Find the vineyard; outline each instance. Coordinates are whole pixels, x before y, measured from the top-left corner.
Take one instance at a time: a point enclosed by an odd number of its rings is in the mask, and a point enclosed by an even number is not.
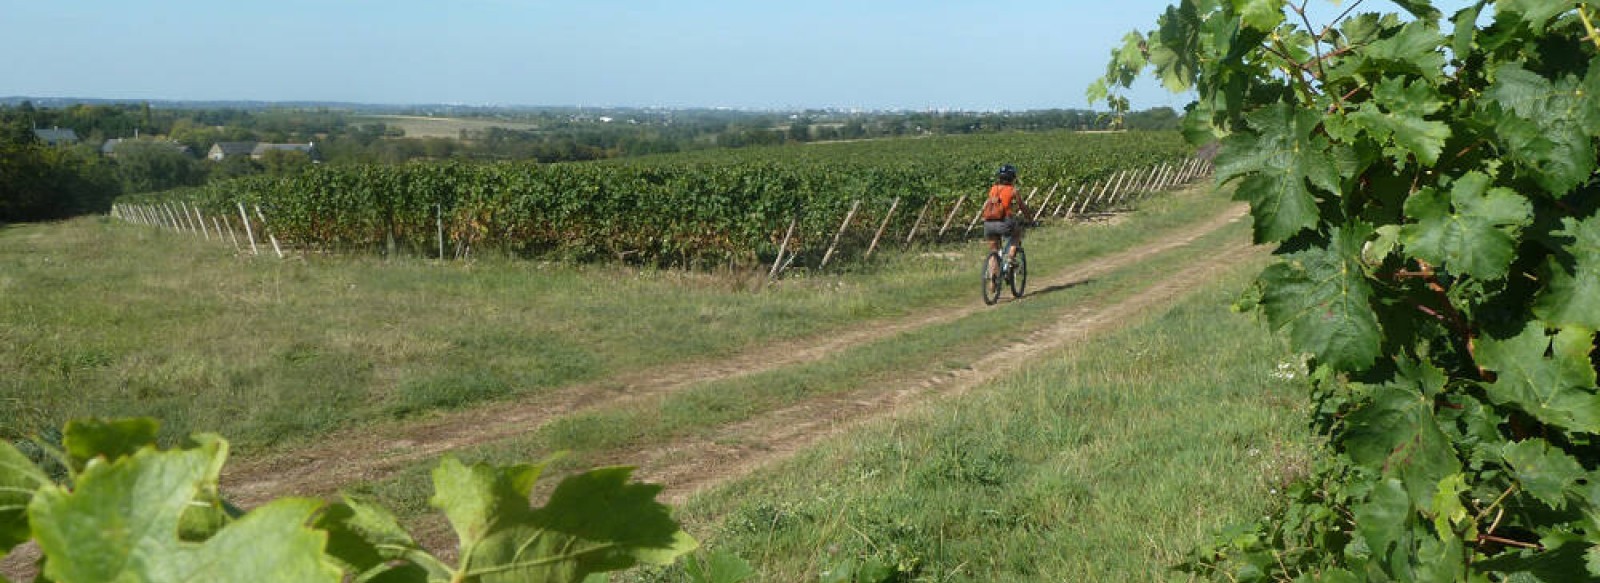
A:
[[[671,265],[748,264],[800,257],[801,264],[826,264],[837,247],[868,255],[886,234],[903,242],[965,236],[995,167],[1010,162],[1022,169],[1021,185],[1041,214],[1066,215],[1198,175],[1206,165],[1189,157],[1192,150],[1172,133],[1075,134],[1055,133],[875,141],[761,149],[723,150],[605,162],[560,164],[431,162],[392,166],[324,166],[290,177],[253,177],[187,189],[120,199],[115,212],[124,219],[205,233],[242,231],[312,250],[404,252],[450,258],[488,249],[513,255],[603,258]]]

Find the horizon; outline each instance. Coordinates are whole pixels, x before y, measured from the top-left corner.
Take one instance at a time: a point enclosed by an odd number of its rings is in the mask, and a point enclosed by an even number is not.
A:
[[[241,108],[240,106],[344,108],[355,110],[367,109],[411,110],[437,107],[479,110],[542,111],[579,110],[669,111],[724,111],[742,113],[800,113],[807,112],[885,114],[914,113],[963,114],[1021,114],[1054,111],[1071,111],[1105,113],[1109,111],[1092,107],[1051,107],[1028,109],[979,110],[950,108],[864,108],[831,106],[786,108],[768,107],[661,106],[603,105],[480,103],[428,103],[424,102],[402,103],[357,102],[325,100],[198,99],[179,99],[157,98],[148,99],[72,96],[0,95],[0,106],[15,107],[26,101],[36,107],[115,104],[120,105],[150,104],[154,109],[172,105],[177,109],[194,109],[200,106],[227,108]],[[1129,113],[1169,108],[1165,104],[1151,107],[1130,109]]]

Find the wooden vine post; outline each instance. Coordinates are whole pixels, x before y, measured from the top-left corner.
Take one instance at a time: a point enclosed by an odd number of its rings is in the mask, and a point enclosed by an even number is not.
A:
[[[284,256],[278,241],[272,233],[262,212],[258,205],[253,208],[263,224],[263,229],[271,243],[278,257],[282,259]]]
[[[1039,208],[1036,209],[1032,219],[1037,221],[1044,211],[1049,205],[1059,185],[1059,181],[1054,183],[1047,193]]]
[[[777,255],[774,260],[772,267],[769,271],[768,280],[770,282],[776,277],[779,272],[781,264],[783,265],[784,254],[798,221],[798,215],[791,219],[780,245]]]
[[[881,237],[897,209],[900,201],[900,197],[896,197],[892,202],[890,209],[888,210],[875,233],[863,258],[870,258],[876,248]]]
[[[252,253],[252,255],[259,255],[259,253],[248,216],[245,208],[242,203],[237,203],[241,218],[241,221],[246,231]]]
[[[962,195],[957,201],[944,221],[943,224],[937,234],[937,236],[942,237],[950,225],[951,221],[966,199],[968,195]]]
[[[824,268],[828,263],[836,249],[844,231],[845,231],[855,215],[861,203],[861,199],[857,199],[853,203],[845,218],[842,222],[831,243],[824,255],[819,265],[819,269]]]
[[[918,214],[917,218],[914,222],[905,240],[905,244],[908,245],[912,242],[919,227],[924,219],[929,208],[933,206],[933,200],[931,195],[925,202]]]

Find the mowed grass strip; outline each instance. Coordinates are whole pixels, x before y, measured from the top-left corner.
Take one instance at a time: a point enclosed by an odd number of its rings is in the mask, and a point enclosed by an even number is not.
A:
[[[496,258],[448,263],[402,258],[312,256],[288,260],[237,257],[230,246],[99,217],[57,223],[0,227],[0,439],[47,433],[74,417],[146,415],[161,419],[167,440],[205,430],[223,433],[247,456],[265,447],[311,441],[335,429],[390,422],[436,411],[534,395],[544,390],[674,362],[727,355],[766,342],[816,335],[977,295],[976,272],[981,242],[896,251],[824,276],[800,271],[772,288],[759,288],[760,275],[573,265]],[[1029,243],[1036,271],[1048,272],[1151,240],[1164,232],[1214,215],[1229,203],[1223,197],[1191,194],[1152,200],[1145,210],[1115,224],[1092,224],[1039,230]]]
[[[806,581],[847,564],[888,566],[918,581],[1161,581],[1188,578],[1169,569],[1218,527],[1261,516],[1291,478],[1305,472],[1307,447],[1300,404],[1306,388],[1295,357],[1255,318],[1229,312],[1228,306],[1260,266],[1259,256],[1167,311],[1117,333],[1060,351],[1042,362],[1018,363],[1018,372],[959,398],[933,403],[919,411],[811,449],[777,467],[690,500],[678,514],[710,548],[728,550],[755,564],[763,581]],[[635,580],[683,581],[682,572],[672,569],[632,573]]]
[[[1072,286],[1042,293],[1037,290],[1024,301],[1008,303],[955,320],[901,333],[814,361],[734,378],[703,383],[678,392],[616,406],[604,406],[555,420],[523,436],[452,453],[466,461],[505,464],[530,462],[559,451],[564,455],[550,468],[555,474],[612,463],[638,464],[631,454],[668,441],[713,437],[722,428],[802,401],[855,391],[890,391],[908,383],[916,384],[948,371],[967,368],[996,349],[1056,323],[1063,313],[1086,306],[1105,306],[1132,295],[1201,258],[1213,256],[1223,245],[1246,238],[1248,225],[1242,221],[1187,245],[1089,281],[1072,282]],[[432,460],[409,466],[381,480],[352,485],[349,490],[377,500],[409,520],[434,513],[426,504],[431,492],[429,472],[436,462]]]

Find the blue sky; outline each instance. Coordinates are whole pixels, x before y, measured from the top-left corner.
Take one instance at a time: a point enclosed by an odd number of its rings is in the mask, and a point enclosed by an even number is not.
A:
[[[779,108],[812,107],[995,109],[1085,108],[1084,88],[1103,72],[1109,51],[1131,29],[1148,30],[1170,0],[953,2],[894,0],[720,1],[360,0],[0,0],[8,32],[0,39],[0,95],[138,99],[301,100],[391,103]],[[1146,82],[1130,94],[1134,107],[1183,106],[1188,100]],[[1389,2],[1371,2],[1371,10],[1395,10]]]

